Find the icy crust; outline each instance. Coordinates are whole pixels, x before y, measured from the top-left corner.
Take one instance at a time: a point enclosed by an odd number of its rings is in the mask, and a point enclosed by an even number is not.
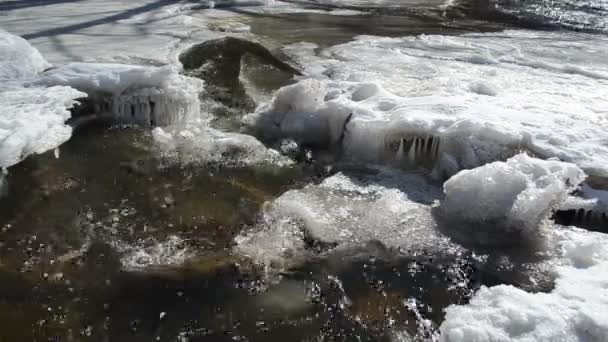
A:
[[[506,31],[496,34],[472,34],[454,37],[438,36],[423,36],[399,38],[360,37],[356,41],[324,50],[317,56],[313,46],[300,44],[285,50],[309,72],[309,78],[279,91],[273,100],[246,119],[246,123],[265,138],[291,137],[306,143],[340,148],[345,157],[381,163],[394,163],[406,167],[429,166],[445,179],[462,169],[474,168],[496,160],[504,160],[524,150],[543,158],[555,157],[577,164],[590,174],[608,176],[608,148],[605,143],[607,100],[604,95],[608,89],[608,44],[605,37],[559,32]]]
[[[156,147],[165,161],[179,163],[183,165],[194,164],[221,164],[225,166],[238,167],[265,164],[271,164],[281,166],[287,166],[293,163],[289,158],[282,156],[274,150],[268,148],[255,138],[249,135],[219,131],[208,126],[206,122],[200,120],[191,122],[182,126],[172,126],[165,129],[158,127],[152,131]]]
[[[65,125],[65,121],[69,119],[71,115],[68,109],[75,103],[74,99],[86,96],[86,95],[70,87],[57,86],[46,88],[17,88],[0,92],[0,105],[2,109],[0,116],[0,168],[5,168],[18,163],[30,154],[41,153],[56,148],[71,137],[72,130],[70,126]]]
[[[42,56],[39,51],[30,45],[27,41],[20,37],[9,33],[0,28],[0,83],[5,83],[11,80],[31,78],[51,66]]]
[[[477,292],[468,305],[460,306],[453,305],[447,308],[445,322],[440,326],[441,336],[440,340],[448,342],[503,341],[602,341],[608,340],[608,323],[605,318],[608,307],[608,235],[570,229],[556,232],[556,237],[563,251],[562,265],[556,268],[557,278],[554,289],[548,293],[529,293],[511,286],[503,285],[488,288],[484,286]]]
[[[0,29],[0,109],[0,169],[4,169],[19,162],[29,155],[35,153],[41,153],[55,148],[70,138],[72,129],[64,123],[70,116],[68,109],[74,105],[77,98],[85,97],[87,95],[74,89],[62,86],[50,87],[35,87],[25,88],[22,84],[34,78],[49,65],[35,48],[23,39]]]
[[[94,103],[94,110],[99,113],[109,113],[119,120],[147,126],[165,126],[173,124],[183,123],[200,118],[200,103],[198,97],[203,90],[203,81],[179,75],[177,67],[172,66],[152,67],[118,64],[90,63],[72,63],[46,72],[32,84],[37,85],[52,86],[56,85],[69,86],[87,93]]]
[[[438,232],[431,210],[431,204],[440,194],[439,188],[430,185],[422,176],[385,170],[374,176],[353,177],[339,173],[326,179],[318,185],[308,185],[301,189],[288,191],[272,202],[266,207],[262,221],[255,229],[238,237],[236,251],[266,265],[277,264],[281,265],[291,260],[309,256],[315,246],[323,250],[341,246],[354,246],[376,241],[387,247],[404,251],[433,250],[442,253],[457,252],[458,248]]]
[[[472,224],[486,224],[494,226],[498,229],[516,229],[521,230],[538,229],[540,222],[544,219],[555,209],[559,208],[569,195],[586,177],[583,171],[577,165],[556,161],[546,161],[530,157],[525,154],[521,154],[502,162],[494,162],[475,169],[461,171],[444,183],[445,196],[440,205],[441,213],[451,221]]]
[[[587,184],[583,184],[580,189],[577,195],[571,195],[560,205],[559,210],[576,210],[579,214],[581,219],[584,218],[591,219],[595,217],[600,217],[607,221],[608,217],[608,191],[595,189],[591,187]]]

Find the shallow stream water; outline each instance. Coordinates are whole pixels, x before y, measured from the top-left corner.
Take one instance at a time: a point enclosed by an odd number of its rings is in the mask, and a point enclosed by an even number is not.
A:
[[[158,155],[148,128],[94,123],[77,129],[72,139],[55,151],[31,157],[9,169],[7,194],[0,199],[0,342],[19,341],[392,341],[394,331],[405,331],[419,340],[433,340],[447,305],[467,303],[471,293],[482,285],[511,284],[538,291],[551,289],[551,276],[544,282],[529,281],[541,259],[531,250],[492,249],[492,258],[478,258],[489,250],[468,244],[455,253],[418,252],[402,253],[372,244],[363,246],[361,256],[352,259],[338,255],[302,260],[288,270],[274,273],[233,252],[234,237],[257,224],[265,204],[289,190],[317,183],[337,171],[316,166],[309,159],[287,166],[265,165],[230,167],[219,165],[182,165]],[[372,12],[360,15],[338,15],[314,13],[267,14],[236,8],[253,33],[273,47],[304,41],[324,47],[350,41],[357,35],[403,36],[417,34],[453,34],[501,30],[505,25],[467,19],[448,21],[435,10],[422,13],[415,8],[395,10],[394,14]],[[249,86],[265,99],[292,79],[249,60],[241,68]],[[243,114],[241,109],[226,107],[227,117],[216,119],[216,128],[238,130],[234,115]],[[339,170],[346,174],[360,172],[348,164]]]

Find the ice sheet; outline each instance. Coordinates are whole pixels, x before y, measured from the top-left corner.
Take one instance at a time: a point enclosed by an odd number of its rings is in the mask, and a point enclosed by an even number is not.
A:
[[[278,92],[273,100],[245,121],[266,138],[291,136],[308,143],[339,145],[347,155],[360,160],[385,163],[394,162],[408,167],[429,164],[446,178],[460,170],[507,158],[524,150],[543,158],[555,157],[577,164],[591,175],[608,176],[608,150],[605,133],[608,129],[606,93],[608,89],[608,42],[605,37],[564,32],[507,31],[493,34],[470,34],[456,37],[440,36],[423,36],[399,38],[361,37],[354,42],[322,50],[317,57],[312,47],[299,45],[285,50],[309,71],[309,78]],[[314,128],[316,134],[301,136],[308,128]],[[296,122],[299,130],[293,131],[291,122]]]

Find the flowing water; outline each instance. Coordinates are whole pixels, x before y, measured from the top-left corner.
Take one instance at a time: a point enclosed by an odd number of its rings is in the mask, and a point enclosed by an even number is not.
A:
[[[482,285],[511,284],[535,291],[550,291],[554,277],[546,271],[540,247],[487,246],[448,235],[453,250],[426,248],[403,250],[375,240],[333,251],[334,242],[315,237],[304,239],[309,258],[296,255],[287,268],[268,268],[235,251],[235,239],[264,224],[269,204],[288,191],[317,185],[339,173],[355,179],[367,179],[378,170],[350,163],[328,165],[320,160],[328,151],[311,147],[296,158],[295,164],[277,165],[272,163],[251,165],[183,164],[159,152],[149,129],[135,126],[94,122],[78,127],[71,139],[56,151],[33,156],[8,169],[6,193],[0,198],[0,341],[394,341],[396,331],[404,331],[415,340],[437,340],[437,328],[443,321],[447,305],[467,303],[472,293]],[[462,33],[495,32],[518,22],[490,22],[475,16],[449,19],[442,7],[392,1],[377,7],[357,2],[345,7],[334,1],[292,1],[306,9],[328,13],[263,12],[246,7],[229,8],[275,53],[283,46],[304,41],[314,43],[321,48],[352,41],[356,35],[403,36],[423,34],[457,35]],[[268,100],[277,89],[293,82],[291,75],[249,55],[240,60],[240,82],[203,77],[210,88],[228,92],[229,102],[219,95],[202,94],[214,101],[212,127],[234,131],[239,130],[240,116],[255,109],[255,104]],[[344,193],[345,206],[362,199]],[[364,11],[355,15],[347,12],[337,15],[332,10]],[[441,185],[428,181],[433,191],[441,191]],[[449,231],[451,222],[443,222],[439,230]],[[340,215],[329,207],[330,214]]]

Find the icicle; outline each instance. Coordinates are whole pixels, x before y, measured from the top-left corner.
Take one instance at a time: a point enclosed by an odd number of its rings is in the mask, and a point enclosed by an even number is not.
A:
[[[397,161],[401,161],[403,159],[404,149],[404,140],[405,139],[401,138],[399,144],[398,150],[397,150],[395,158]]]

